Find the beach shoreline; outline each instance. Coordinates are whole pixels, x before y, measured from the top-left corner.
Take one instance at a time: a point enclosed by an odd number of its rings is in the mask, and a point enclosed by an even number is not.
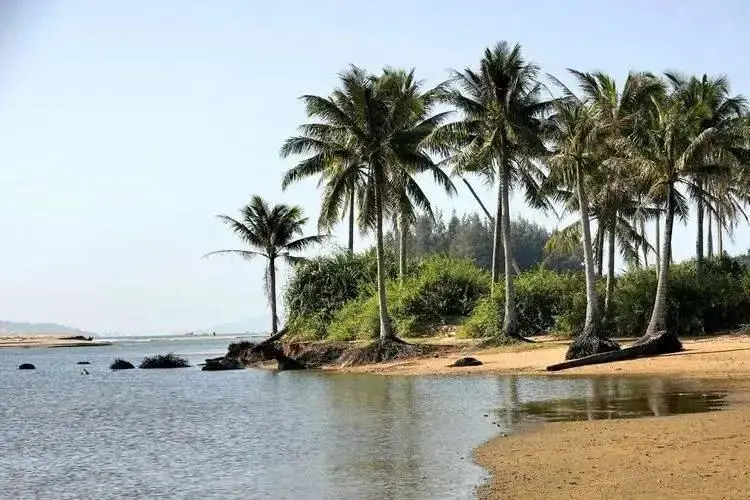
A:
[[[92,340],[87,340],[74,337],[61,335],[57,336],[39,335],[40,336],[28,335],[6,335],[0,337],[0,349],[5,348],[48,348],[105,346],[111,345],[111,342]]]

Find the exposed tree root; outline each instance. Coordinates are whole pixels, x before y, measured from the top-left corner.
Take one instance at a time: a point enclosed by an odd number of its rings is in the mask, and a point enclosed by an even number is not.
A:
[[[348,366],[372,364],[423,356],[431,353],[436,350],[435,346],[416,344],[409,344],[398,338],[385,340],[379,339],[365,346],[352,346],[340,355],[339,362],[344,366]]]
[[[569,360],[581,358],[597,354],[612,352],[620,350],[619,344],[615,341],[611,339],[605,338],[598,332],[596,328],[590,328],[589,331],[585,331],[575,337],[573,341],[570,345],[564,359]]]
[[[682,351],[682,345],[678,338],[673,334],[666,331],[661,331],[651,335],[645,335],[636,341],[632,346],[616,351],[601,353],[567,361],[546,367],[548,371],[556,371],[570,368],[603,363],[647,357],[677,352]]]
[[[503,347],[516,344],[522,342],[529,343],[533,343],[536,341],[520,336],[516,336],[498,335],[489,338],[480,342],[477,346],[481,349],[486,348],[499,347]]]

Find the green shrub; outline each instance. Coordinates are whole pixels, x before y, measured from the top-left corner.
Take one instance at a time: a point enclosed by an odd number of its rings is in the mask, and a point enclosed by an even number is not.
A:
[[[542,269],[522,273],[515,281],[516,299],[516,311],[520,335],[531,336],[553,333],[567,335],[573,335],[578,332],[585,318],[586,300],[584,275],[579,272],[558,272]],[[494,336],[501,333],[505,308],[503,289],[496,291],[494,299],[487,297],[476,306],[473,313],[461,330],[461,335],[470,338]]]
[[[379,311],[377,295],[367,298],[362,298],[351,301],[346,304],[334,314],[333,318],[328,328],[328,332],[327,339],[335,341],[346,341],[376,338],[379,334]]]

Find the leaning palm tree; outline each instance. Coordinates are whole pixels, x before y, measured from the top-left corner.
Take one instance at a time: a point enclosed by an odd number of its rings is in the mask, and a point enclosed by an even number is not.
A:
[[[475,173],[484,177],[489,184],[497,184],[497,200],[494,227],[492,274],[493,292],[500,279],[500,257],[504,253],[505,283],[505,308],[503,333],[506,338],[519,338],[515,304],[514,275],[506,270],[512,269],[513,247],[509,208],[510,193],[520,184],[526,189],[527,201],[536,206],[547,207],[546,201],[537,196],[543,174],[539,166],[533,160],[544,155],[546,151],[540,132],[541,119],[550,108],[550,102],[542,99],[543,86],[537,79],[539,68],[523,59],[520,45],[511,46],[502,41],[494,47],[486,49],[478,70],[453,71],[450,88],[444,92],[443,100],[459,110],[463,115],[460,121],[447,124],[436,131],[430,142],[437,150],[446,155],[456,174]]]
[[[248,248],[220,250],[207,253],[205,257],[221,254],[237,255],[248,260],[258,256],[263,257],[268,260],[265,272],[265,285],[271,309],[272,323],[272,336],[278,332],[276,281],[277,260],[282,259],[288,262],[294,262],[301,259],[291,254],[322,242],[327,237],[323,235],[302,236],[304,226],[308,220],[299,206],[278,205],[271,207],[260,196],[254,195],[248,204],[240,210],[242,216],[239,220],[226,215],[219,215],[218,218],[231,229]]]
[[[566,360],[619,349],[619,345],[603,335],[601,322],[602,318],[596,289],[594,261],[586,178],[601,163],[599,142],[601,131],[596,109],[582,102],[565,86],[557,82],[562,88],[565,97],[557,100],[554,107],[554,113],[547,122],[546,135],[553,144],[553,148],[546,162],[550,170],[548,182],[574,188],[579,215],[581,241],[583,246],[587,304],[585,320],[582,331],[571,344],[566,355]]]
[[[297,168],[308,162],[326,164],[337,161],[341,168],[326,181],[322,205],[323,214],[333,213],[342,205],[353,175],[363,175],[358,196],[358,222],[362,231],[375,233],[378,270],[378,297],[381,342],[396,340],[388,313],[385,284],[384,220],[392,216],[405,197],[418,209],[433,213],[429,201],[414,177],[421,173],[429,173],[440,184],[450,191],[453,185],[447,175],[438,168],[421,146],[423,142],[446,117],[447,113],[431,114],[431,107],[418,92],[395,92],[396,80],[387,70],[382,76],[376,77],[359,68],[353,66],[340,75],[341,85],[328,98],[309,95],[301,97],[305,103],[307,115],[316,121],[301,126],[299,136],[289,138],[282,147],[281,156],[308,155]]]

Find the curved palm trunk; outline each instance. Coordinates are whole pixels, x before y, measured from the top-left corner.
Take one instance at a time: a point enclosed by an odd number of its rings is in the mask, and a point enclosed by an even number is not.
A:
[[[276,274],[275,259],[270,257],[268,265],[269,295],[269,300],[271,308],[272,323],[272,327],[271,331],[272,335],[276,335],[278,331],[277,298],[276,293]]]
[[[516,315],[514,278],[513,273],[509,272],[513,264],[513,260],[512,256],[513,252],[509,207],[510,183],[510,166],[506,164],[508,160],[506,155],[503,162],[501,185],[502,214],[498,214],[498,218],[502,217],[502,241],[504,249],[505,277],[505,309],[503,331],[505,336],[516,338],[520,336],[518,332],[518,324]],[[496,222],[496,232],[497,230],[497,220]]]
[[[717,217],[717,252],[720,257],[724,254],[723,237],[723,228],[724,222],[723,209],[719,206]]]
[[[504,274],[504,270],[510,268],[506,265],[505,252],[505,246],[503,243],[503,193],[502,166],[498,166],[498,185],[496,209],[496,213],[494,219],[494,235],[493,244],[492,265],[491,274],[492,278],[491,283],[491,293],[495,293],[496,284],[500,282],[501,275]]]
[[[355,191],[356,190],[352,189],[349,200],[349,209],[348,232],[348,252],[353,254],[354,250],[354,238],[355,216]]]
[[[380,340],[391,340],[395,338],[391,325],[387,307],[387,300],[385,287],[386,285],[385,254],[384,249],[383,224],[383,203],[382,186],[376,179],[375,190],[376,230],[376,246],[377,268],[378,294],[380,329]]]
[[[655,246],[656,268],[657,276],[660,275],[661,261],[661,241],[660,243],[661,234],[660,221],[661,217],[659,213],[657,213],[655,219]]]
[[[712,231],[713,223],[713,219],[710,210],[707,215],[707,254],[709,258],[713,257],[713,229]]]
[[[617,221],[616,214],[614,214],[607,232],[608,238],[608,267],[606,284],[605,305],[605,315],[609,310],[614,291],[615,269],[615,229]]]
[[[642,249],[643,253],[644,263],[645,268],[649,268],[649,253],[647,236],[645,226],[645,220],[641,218],[640,223],[640,234],[643,239]]]
[[[403,284],[405,278],[406,268],[406,251],[407,253],[406,244],[406,235],[407,229],[405,223],[402,218],[402,221],[399,225],[399,281]]]
[[[674,216],[674,184],[667,184],[667,197],[665,211],[665,218],[664,239],[661,252],[662,252],[655,300],[650,321],[646,333],[642,339],[652,336],[666,328],[666,305],[668,282],[668,275],[671,257],[671,240],[673,228]]]
[[[699,195],[697,201],[696,213],[697,219],[696,248],[696,269],[699,276],[702,273],[704,256],[703,252],[704,244],[704,206],[702,197]],[[709,248],[709,258],[711,253],[711,242],[710,213],[709,216],[708,236]],[[702,191],[702,182],[699,182],[698,187]]]
[[[597,228],[595,250],[596,248],[596,255],[595,259],[596,263],[596,277],[601,278],[603,274],[603,257],[604,235],[604,228],[601,219],[597,219]]]
[[[576,180],[580,209],[579,208],[582,231],[582,242],[583,246],[587,304],[585,322],[582,332],[571,344],[566,354],[566,359],[572,359],[617,349],[617,344],[611,341],[604,341],[601,337],[601,315],[597,293],[594,260],[594,254],[591,235],[587,195],[580,166],[576,170]]]

